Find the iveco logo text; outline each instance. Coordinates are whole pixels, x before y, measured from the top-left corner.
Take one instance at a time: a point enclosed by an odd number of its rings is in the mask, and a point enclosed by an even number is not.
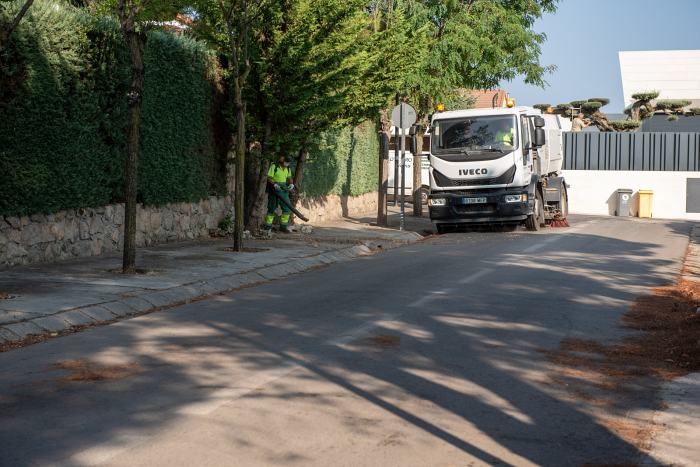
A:
[[[460,176],[467,175],[485,175],[489,172],[486,168],[482,168],[480,169],[461,169],[459,170],[459,174]]]

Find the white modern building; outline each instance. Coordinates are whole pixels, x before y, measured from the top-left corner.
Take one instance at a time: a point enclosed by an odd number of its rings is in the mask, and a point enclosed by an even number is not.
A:
[[[658,51],[619,51],[619,58],[625,107],[635,102],[630,95],[638,92],[656,90],[660,91],[659,99],[680,99],[693,101],[691,107],[700,107],[700,50],[662,50]]]

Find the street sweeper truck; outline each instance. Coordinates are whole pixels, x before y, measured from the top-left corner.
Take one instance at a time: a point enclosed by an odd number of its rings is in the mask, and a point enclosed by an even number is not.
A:
[[[430,193],[428,201],[430,217],[439,232],[465,225],[484,224],[497,225],[513,230],[524,224],[528,230],[536,231],[547,225],[565,225],[568,212],[567,185],[561,173],[563,158],[562,131],[567,123],[557,115],[545,114],[533,107],[513,107],[438,112],[432,117],[430,129]]]

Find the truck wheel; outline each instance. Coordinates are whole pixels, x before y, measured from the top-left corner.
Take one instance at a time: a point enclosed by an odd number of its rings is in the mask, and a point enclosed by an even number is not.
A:
[[[528,231],[539,231],[544,224],[544,209],[541,195],[539,190],[536,190],[536,198],[535,203],[534,210],[533,214],[529,215],[524,223]]]
[[[561,217],[565,220],[568,216],[569,211],[568,204],[568,194],[567,190],[564,185],[563,191],[562,189],[561,194],[560,205]]]
[[[429,187],[423,186],[422,186],[420,190],[421,202],[422,206],[427,206],[428,202],[429,192],[430,192]]]

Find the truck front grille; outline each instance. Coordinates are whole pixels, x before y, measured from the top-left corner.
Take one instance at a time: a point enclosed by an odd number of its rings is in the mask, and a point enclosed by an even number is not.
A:
[[[511,183],[513,181],[516,171],[516,166],[514,165],[499,177],[492,178],[470,179],[451,179],[433,168],[433,175],[438,186],[445,187],[468,186],[477,186],[500,185]]]

